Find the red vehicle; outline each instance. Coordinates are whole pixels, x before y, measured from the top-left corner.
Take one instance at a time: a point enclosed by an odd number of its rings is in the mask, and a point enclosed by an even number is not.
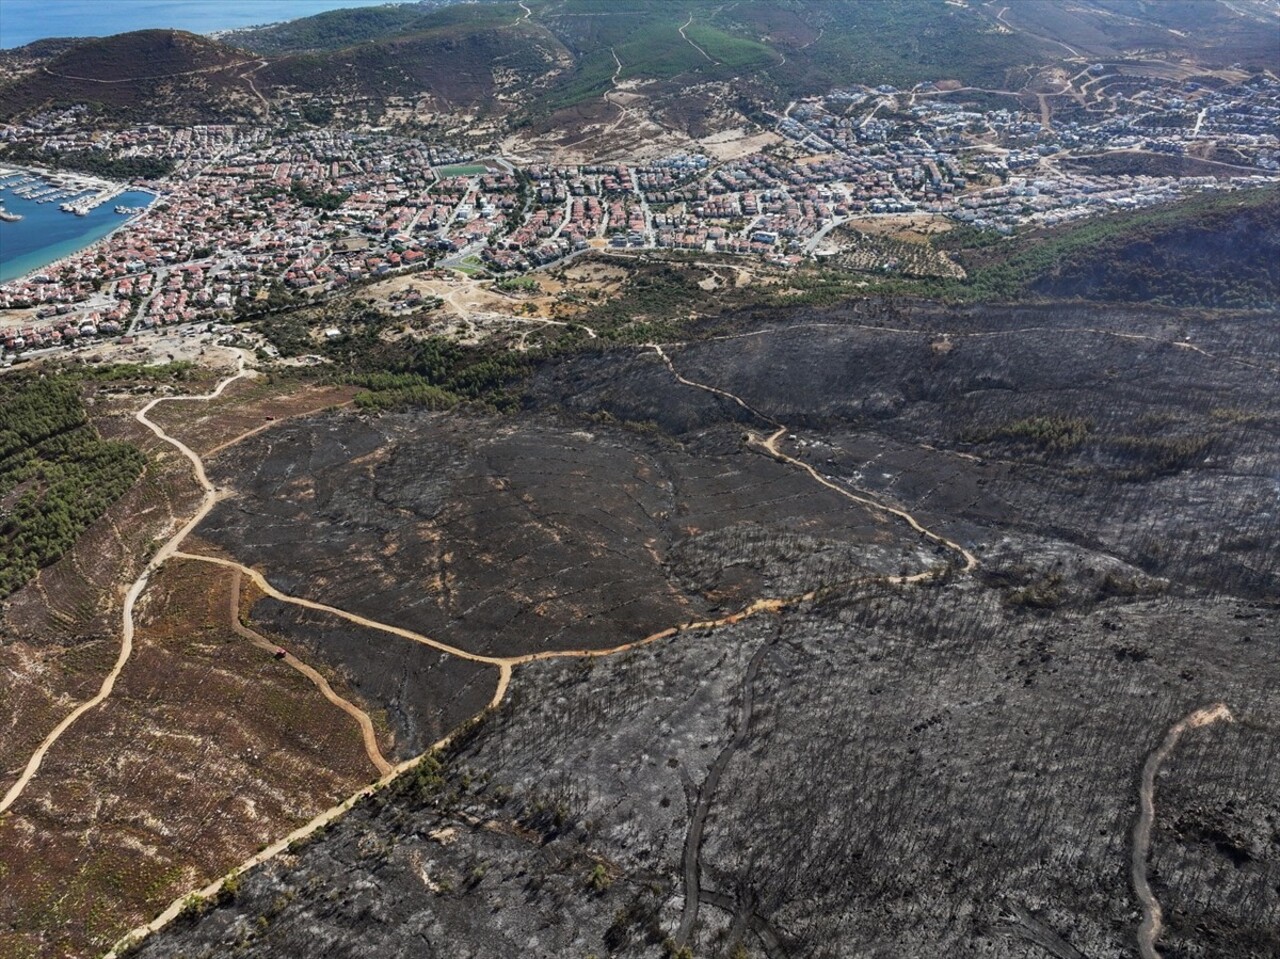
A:
[[[284,659],[287,655],[287,651],[281,647],[277,647],[273,654],[275,659],[279,660]]]

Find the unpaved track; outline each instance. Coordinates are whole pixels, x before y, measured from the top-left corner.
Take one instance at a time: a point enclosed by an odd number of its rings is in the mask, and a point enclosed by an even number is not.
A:
[[[759,419],[775,427],[785,430],[781,423],[746,403],[741,397],[720,388],[687,379],[677,371],[671,359],[660,344],[653,343],[644,345],[656,352],[676,380],[682,384],[716,395],[729,400]]]
[[[687,21],[682,25],[678,29],[680,36],[709,62],[714,64],[718,62],[711,57],[704,49],[687,36],[685,31],[693,22],[693,13],[690,12]]]
[[[852,501],[874,510],[878,510],[900,518],[919,534],[957,553],[963,559],[962,572],[971,572],[978,564],[977,557],[963,546],[928,529],[906,510],[884,504],[867,496],[855,493],[827,479],[808,464],[781,451],[779,444],[788,430],[775,419],[751,406],[739,396],[722,389],[687,379],[678,372],[668,354],[657,344],[646,344],[659,356],[678,382],[730,400],[758,418],[776,427],[776,431],[765,439],[750,433],[750,443],[763,449],[778,460],[786,462],[805,471],[818,483]],[[923,581],[934,575],[933,569],[912,575],[888,577],[888,581],[903,584]]]
[[[235,561],[217,557],[176,551],[177,558],[214,564],[238,571],[252,579],[265,594],[276,600],[336,616],[358,625],[398,636],[430,647],[442,652],[472,661],[498,666],[513,660],[477,654],[439,641],[419,633],[381,622],[325,604],[279,592],[259,571]]]
[[[286,651],[281,660],[312,682],[327,700],[355,719],[360,728],[366,754],[380,775],[386,775],[394,769],[381,753],[371,719],[367,713],[336,693],[326,679],[313,668]],[[255,631],[245,626],[240,619],[241,588],[243,576],[241,570],[234,570],[229,599],[230,624],[236,634],[248,640],[256,647],[273,655],[277,655],[277,646]]]
[[[690,811],[690,821],[686,836],[683,853],[684,904],[680,923],[674,938],[677,949],[685,947],[692,936],[697,921],[701,900],[701,849],[703,832],[720,782],[735,754],[749,739],[754,708],[754,686],[763,660],[777,640],[762,643],[752,656],[740,687],[741,702],[738,720],[733,735],[712,764],[706,777],[696,793],[696,801]]]
[[[108,85],[134,83],[149,80],[167,79],[228,71],[257,62],[250,60],[233,63],[161,75],[157,75],[119,79],[100,79],[61,74],[44,67],[41,68],[44,73],[57,78]]]
[[[253,74],[260,70],[268,65],[268,60],[260,60],[252,69],[240,75],[241,79],[245,80],[249,88],[254,95],[261,103],[264,109],[264,120],[270,120],[271,116],[271,107],[270,103],[257,88],[253,80]]]
[[[974,554],[961,545],[925,527],[911,514],[905,510],[884,504],[853,492],[826,479],[810,465],[783,452],[777,446],[786,431],[785,427],[779,429],[763,441],[753,435],[752,442],[760,446],[772,455],[805,471],[818,483],[851,500],[867,507],[885,512],[904,520],[911,528],[923,536],[959,554],[963,559],[962,572],[969,572],[976,568],[978,561]],[[889,582],[900,583],[913,583],[925,580],[934,574],[932,569],[917,574],[888,577]]]
[[[763,612],[777,612],[789,605],[816,596],[813,592],[794,597],[758,600],[736,612],[716,619],[690,621],[663,629],[636,640],[613,647],[596,649],[551,650],[505,657],[474,653],[405,628],[374,620],[340,608],[284,593],[277,589],[257,570],[233,560],[220,557],[175,551],[174,558],[213,564],[238,571],[251,579],[265,594],[278,601],[329,614],[367,628],[391,634],[470,661],[495,666],[500,670],[499,688],[489,706],[496,707],[504,697],[511,670],[516,666],[549,659],[609,657],[688,631],[707,630],[734,624]]]
[[[1155,946],[1162,929],[1162,910],[1150,886],[1148,875],[1148,863],[1155,812],[1154,801],[1155,778],[1185,731],[1221,721],[1233,722],[1234,718],[1225,704],[1219,703],[1194,711],[1170,728],[1161,744],[1148,758],[1143,768],[1139,792],[1140,812],[1133,830],[1131,875],[1135,895],[1140,901],[1143,911],[1143,919],[1137,933],[1138,948],[1141,959],[1162,959]]]
[[[653,633],[641,639],[612,648],[540,652],[511,657],[490,657],[469,653],[414,632],[378,622],[332,607],[284,594],[272,587],[258,571],[224,558],[184,553],[174,550],[175,558],[211,563],[236,570],[249,577],[266,593],[277,600],[336,615],[354,623],[402,637],[473,661],[491,664],[498,668],[498,678],[493,696],[481,715],[497,708],[505,698],[515,666],[541,660],[568,658],[593,658],[611,656],[689,631],[710,630],[739,622],[764,612],[778,612],[793,604],[814,598],[816,591],[785,599],[758,600],[739,611],[717,619],[689,622]],[[177,899],[151,921],[130,931],[116,943],[102,959],[118,959],[123,950],[175,920],[193,896],[208,898],[214,895],[225,881],[269,860],[284,852],[292,843],[309,837],[347,812],[357,801],[411,769],[431,753],[447,746],[468,721],[434,744],[424,753],[401,762],[370,787],[363,788],[202,888]]]
[[[346,800],[326,810],[310,821],[276,842],[268,846],[227,873],[200,889],[176,899],[161,913],[149,922],[132,930],[123,937],[104,955],[102,959],[119,959],[121,953],[147,936],[163,928],[177,918],[193,897],[210,898],[216,894],[225,881],[259,865],[285,852],[291,844],[308,838],[334,821],[351,809],[357,801],[388,785],[403,773],[411,769],[423,759],[421,755],[401,762],[374,783],[349,796]],[[434,743],[428,753],[444,748],[466,724]],[[500,685],[499,690],[504,690],[506,685]]]
[[[765,613],[777,613],[817,598],[819,589],[787,597],[757,599],[736,612],[714,619],[691,621],[671,626],[630,642],[604,649],[554,650],[504,657],[474,653],[404,628],[373,620],[352,612],[278,591],[259,571],[231,559],[183,552],[175,549],[181,538],[171,541],[169,555],[186,560],[208,563],[228,568],[250,578],[268,596],[276,600],[342,618],[357,625],[394,635],[470,661],[491,665],[499,669],[495,691],[485,712],[495,709],[504,701],[515,667],[542,660],[609,657],[688,632],[711,631]],[[900,517],[922,535],[959,553],[964,559],[963,572],[976,568],[977,558],[965,548],[925,528],[907,512],[858,495],[828,481],[808,465],[780,451],[777,445],[788,429],[749,405],[741,397],[716,387],[692,381],[680,375],[660,345],[649,344],[680,383],[726,398],[778,430],[767,438],[753,437],[751,441],[776,457],[804,469],[814,480],[856,503]],[[293,842],[308,837],[343,814],[370,790],[361,790],[193,894],[204,897],[213,896],[224,881],[275,857]],[[191,896],[183,896],[145,926],[139,927],[123,937],[103,959],[115,959],[126,946],[166,926],[179,914]],[[392,768],[374,786],[386,785],[422,760],[426,755],[449,744],[457,729],[423,753]],[[942,567],[936,567],[908,576],[866,576],[853,582],[876,581],[903,584],[915,583],[933,577]],[[197,465],[202,482],[204,473],[197,457],[187,451]]]
[[[290,420],[308,416],[312,416],[321,411],[321,408],[303,410],[297,413],[283,416],[278,416],[244,432],[220,443],[203,454],[203,458],[211,458],[219,453],[252,437],[275,427]],[[323,408],[336,410],[354,407],[354,399],[342,403],[334,404]]]
[[[137,600],[148,584],[151,574],[176,552],[178,546],[205,517],[221,497],[206,476],[201,459],[183,443],[168,434],[146,416],[160,402],[181,401],[206,402],[217,398],[232,382],[252,374],[245,367],[245,356],[240,350],[233,350],[237,358],[237,368],[234,374],[222,380],[212,392],[205,395],[161,397],[154,399],[135,414],[135,420],[146,426],[162,440],[170,444],[191,461],[196,478],[204,493],[201,505],[194,516],[163,545],[150,561],[125,595],[120,651],[113,667],[104,680],[97,694],[74,709],[49,733],[32,755],[19,777],[0,801],[0,814],[9,809],[22,793],[39,768],[47,752],[80,717],[103,702],[109,697],[120,674],[132,653],[134,630],[133,610]]]

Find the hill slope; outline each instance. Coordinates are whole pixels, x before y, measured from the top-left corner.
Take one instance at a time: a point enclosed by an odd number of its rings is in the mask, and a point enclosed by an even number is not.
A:
[[[448,5],[454,0],[419,0],[419,3],[401,3],[327,11],[316,15],[262,27],[234,31],[229,37],[239,45],[260,54],[271,56],[342,49],[356,43],[387,39],[399,34],[430,28],[429,16],[439,7]]]
[[[1095,220],[1029,235],[1010,242],[962,253],[959,257],[971,275],[973,291],[985,296],[1040,296],[1053,299],[1076,298],[1113,302],[1143,302],[1215,308],[1267,308],[1280,303],[1280,189],[1269,188],[1198,197],[1160,208]]]
[[[266,96],[298,93],[323,97],[434,99],[441,109],[517,113],[527,120],[574,123],[573,114],[557,118],[558,111],[589,102],[596,104],[620,82],[651,100],[666,125],[686,125],[703,100],[747,93],[776,104],[845,83],[910,83],[952,76],[971,83],[1001,83],[1017,65],[1048,60],[1057,53],[1049,43],[1022,34],[993,32],[986,16],[936,0],[890,0],[874,4],[835,0],[725,5],[702,0],[679,5],[653,0],[619,4],[592,0],[536,1],[526,4],[506,2],[392,6],[340,11],[231,35],[237,47],[176,31],[146,31],[81,42],[41,63],[37,50],[28,51],[42,68],[5,88],[3,116],[15,116],[50,104],[97,102],[128,120],[140,109],[171,122],[253,115],[256,98],[243,74],[262,56],[271,62],[253,74],[253,85]]]
[[[0,89],[1,115],[7,119],[43,108],[85,103],[98,108],[115,121],[160,120],[173,123],[253,117],[255,96],[242,75],[256,64],[252,55],[221,42],[179,30],[145,30],[77,42]]]
[[[50,105],[89,102],[124,122],[143,116],[167,122],[247,118],[262,114],[262,100],[292,96],[361,101],[372,108],[352,111],[353,117],[382,115],[379,107],[394,98],[417,102],[439,113],[506,117],[539,133],[570,132],[600,121],[652,120],[662,129],[696,133],[742,123],[742,114],[844,86],[889,84],[906,89],[920,82],[947,80],[994,90],[1021,90],[1042,67],[1084,57],[1141,57],[1165,70],[1182,70],[1186,61],[1277,69],[1272,12],[1256,4],[1195,4],[1210,13],[1191,33],[1186,3],[1132,4],[1117,0],[1082,0],[1066,10],[1057,4],[957,5],[940,0],[749,0],[730,4],[701,0],[677,4],[660,0],[541,0],[464,3],[434,2],[343,10],[231,35],[235,46],[176,31],[144,31],[59,47],[25,48],[3,92],[2,120]]]
[[[422,29],[337,50],[287,55],[271,62],[254,80],[260,87],[301,91],[320,96],[359,96],[382,100],[392,96],[410,98],[431,97],[442,110],[462,109],[492,112],[517,91],[531,87],[570,63],[569,55],[555,37],[537,25],[516,22],[504,5],[471,5],[439,11],[417,23]]]

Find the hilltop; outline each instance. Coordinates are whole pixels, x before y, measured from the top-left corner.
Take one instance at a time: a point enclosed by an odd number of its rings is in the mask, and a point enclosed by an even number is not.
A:
[[[414,123],[481,117],[534,137],[561,143],[592,124],[617,123],[619,140],[640,142],[666,131],[697,136],[759,120],[761,110],[781,110],[791,101],[843,86],[888,84],[904,89],[932,81],[1026,96],[1057,89],[1065,78],[1052,71],[1061,60],[1144,58],[1145,69],[1181,77],[1195,63],[1251,71],[1280,68],[1273,42],[1275,14],[1263,4],[1216,5],[1208,18],[1175,3],[1155,9],[1114,0],[1088,0],[1063,11],[1055,5],[1024,3],[1013,9],[930,0],[791,0],[785,3],[639,0],[623,5],[595,0],[421,4],[334,11],[281,24],[231,32],[221,42],[174,31],[145,31],[73,44],[41,42],[7,57],[4,118],[22,115],[45,106],[85,102],[100,104],[113,122],[147,114],[163,122],[263,117],[273,103],[320,101],[337,122]]]
[[[330,51],[291,53],[275,58],[254,79],[265,89],[339,102],[357,98],[372,102],[375,114],[391,97],[424,102],[437,113],[501,113],[530,89],[545,85],[572,61],[569,53],[551,33],[536,25],[516,21],[502,5],[450,7],[420,19],[414,30]]]
[[[849,83],[913,83],[945,76],[976,85],[1004,83],[1017,66],[1050,60],[1059,51],[1034,36],[994,30],[986,14],[932,0],[893,0],[887,3],[823,2],[715,4],[702,0],[679,6],[654,0],[619,5],[590,0],[554,3],[534,2],[398,6],[338,11],[226,36],[235,46],[174,31],[147,31],[82,42],[44,60],[34,47],[24,53],[40,68],[5,88],[6,116],[20,115],[42,106],[87,101],[126,111],[145,108],[160,120],[217,119],[263,111],[253,88],[269,100],[296,96],[336,101],[368,101],[355,114],[380,116],[388,101],[427,99],[435,110],[506,114],[518,125],[571,130],[582,122],[581,105],[616,113],[619,105],[606,97],[615,87],[645,101],[645,112],[658,116],[662,126],[686,129],[722,105],[775,104]],[[268,61],[250,78],[247,70],[258,56]]]
[[[44,60],[39,51],[60,48],[46,40],[15,52],[30,55],[29,68],[0,89],[6,118],[52,107],[86,103],[110,123],[158,120],[171,123],[247,119],[256,116],[247,73],[257,65],[253,55],[218,41],[180,30],[146,30],[75,42]]]

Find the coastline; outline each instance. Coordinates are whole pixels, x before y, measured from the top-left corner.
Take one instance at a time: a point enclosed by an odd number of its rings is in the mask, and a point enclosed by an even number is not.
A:
[[[95,210],[110,203],[125,194],[145,194],[150,198],[141,212],[130,216],[118,216],[118,222],[109,224],[109,229],[96,235],[96,228],[85,231],[90,238],[82,242],[80,238],[63,240],[19,254],[9,262],[18,264],[20,271],[10,276],[4,276],[5,263],[0,264],[0,287],[27,282],[35,275],[60,271],[74,265],[77,259],[95,248],[125,226],[136,223],[144,218],[162,195],[153,188],[135,186],[72,171],[52,170],[29,165],[0,164],[0,174],[17,173],[34,176],[51,185],[64,185],[67,189],[78,188],[83,192],[92,191],[95,195],[91,201]],[[20,212],[12,204],[12,200],[6,193],[0,193],[0,200],[10,212]],[[2,231],[23,229],[21,222],[0,225]],[[57,216],[75,217],[58,209]],[[75,249],[61,249],[71,243],[75,243]],[[55,254],[46,259],[50,251]]]

